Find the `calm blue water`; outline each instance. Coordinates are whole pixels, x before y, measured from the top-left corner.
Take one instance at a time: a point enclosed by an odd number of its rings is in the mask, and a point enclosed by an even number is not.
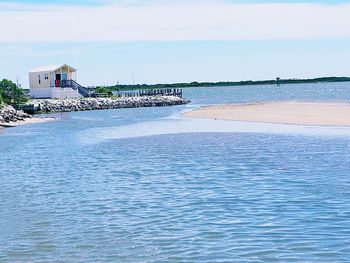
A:
[[[291,85],[279,88],[268,86],[188,89],[184,94],[193,101],[191,105],[175,107],[110,110],[59,114],[60,121],[1,130],[0,138],[0,262],[350,262],[350,128],[332,128],[181,119],[180,113],[200,105],[222,103],[285,100],[328,101],[350,101],[350,84],[335,84]]]

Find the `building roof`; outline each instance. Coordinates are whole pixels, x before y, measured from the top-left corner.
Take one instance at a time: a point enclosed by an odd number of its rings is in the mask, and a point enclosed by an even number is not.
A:
[[[73,72],[78,71],[75,68],[68,65],[66,64],[62,64],[64,65],[53,65],[49,66],[41,67],[36,68],[28,72],[31,72],[29,73],[42,72],[50,72],[55,71],[61,69],[59,68],[68,67],[69,69],[69,71]]]

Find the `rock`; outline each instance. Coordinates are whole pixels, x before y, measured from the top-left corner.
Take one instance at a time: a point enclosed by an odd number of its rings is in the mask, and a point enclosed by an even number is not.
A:
[[[31,118],[31,116],[30,115],[25,113],[22,111],[17,111],[11,106],[6,106],[0,109],[0,123],[5,123],[21,121],[26,119],[27,118]]]
[[[31,102],[36,112],[40,113],[57,112],[82,111],[87,110],[115,109],[120,108],[147,107],[169,106],[185,104],[189,103],[190,101],[186,99],[174,96],[144,96],[140,97],[130,97],[108,98],[94,98],[72,99],[58,100],[54,99],[34,100]]]
[[[35,113],[65,112],[74,111],[95,110],[110,109],[144,107],[152,107],[169,106],[185,104],[189,103],[190,101],[186,99],[174,96],[144,96],[140,97],[129,97],[107,98],[94,98],[72,99],[66,99],[62,100],[50,99],[34,100],[29,104],[33,109]],[[11,106],[6,106],[0,109],[0,122],[3,123],[14,122],[24,120],[27,118],[32,118],[32,116],[22,111],[17,111]]]

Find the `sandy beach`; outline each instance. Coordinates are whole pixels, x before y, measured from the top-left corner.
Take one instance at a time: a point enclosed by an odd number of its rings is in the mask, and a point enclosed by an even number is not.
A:
[[[4,123],[0,122],[0,127],[14,127],[23,125],[34,124],[48,122],[52,121],[57,120],[57,118],[49,117],[42,118],[32,117],[34,118],[29,118],[25,119],[22,121],[12,122]]]
[[[323,103],[301,102],[275,102],[273,103],[220,105],[203,107],[198,109],[184,114],[185,117],[240,121],[288,124],[308,125],[327,126],[350,126],[350,104],[344,103]]]

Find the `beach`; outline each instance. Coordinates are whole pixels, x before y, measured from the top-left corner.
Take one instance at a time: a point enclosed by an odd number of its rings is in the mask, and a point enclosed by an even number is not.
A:
[[[221,105],[207,106],[185,113],[184,116],[192,118],[199,118],[238,121],[255,122],[306,125],[329,126],[350,126],[350,103],[296,102],[271,102],[273,103],[247,104],[239,104]]]

